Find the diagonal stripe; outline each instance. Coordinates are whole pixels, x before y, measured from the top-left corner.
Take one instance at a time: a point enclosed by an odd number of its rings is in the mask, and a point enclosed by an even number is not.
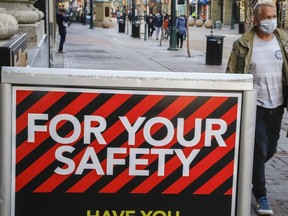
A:
[[[24,99],[25,101],[25,98],[29,96],[33,91],[29,90],[30,91],[26,90],[17,90],[16,93],[17,94],[16,98],[17,102],[16,100],[16,105],[20,104]]]
[[[227,144],[226,151],[222,151],[224,150],[222,148],[218,148],[216,149],[199,163],[190,170],[190,175],[192,175],[188,178],[183,178],[179,179],[175,182],[162,193],[179,193],[183,190],[212,166],[214,165],[215,160],[219,160],[219,158],[221,158],[228,152],[235,147],[235,145],[234,147],[236,136],[234,132],[233,136],[232,134],[228,140],[227,138]],[[233,120],[233,118],[237,116],[237,105],[235,105],[232,109],[223,116],[223,119],[226,119],[227,124],[231,123]]]
[[[225,192],[224,195],[232,195],[232,188],[231,188]]]
[[[115,95],[108,101],[102,106],[93,113],[91,114],[94,115],[99,115],[105,118],[109,116],[112,113],[132,96],[133,95],[124,94],[126,95],[117,94],[119,95]],[[55,174],[54,174],[37,188],[34,192],[50,192],[52,191],[59,185],[69,177],[72,175],[62,175],[62,176]],[[83,155],[83,150],[72,159],[76,162],[74,163],[78,165]],[[52,163],[55,159],[54,157],[54,160],[50,162]],[[65,167],[66,166],[62,167],[65,168]]]
[[[166,165],[167,169],[167,172],[165,176],[158,177],[156,172],[154,173],[131,192],[134,193],[147,193],[151,190],[158,184],[160,183],[177,169],[181,166],[177,157],[173,157],[172,159],[168,161]],[[237,105],[234,105],[229,111],[224,114],[221,118],[226,121],[228,125],[235,121],[235,116],[238,116],[234,113],[237,112]],[[200,146],[204,146],[204,142],[203,136],[204,138],[204,133],[202,133],[201,136],[201,141]],[[213,160],[216,163],[219,158],[217,158]],[[204,159],[201,163],[205,163]],[[209,153],[214,155],[214,152]]]
[[[34,104],[19,117],[18,117],[16,121],[17,121],[16,134],[18,134],[27,126],[28,118],[28,113],[42,113],[44,112],[55,103],[62,97],[67,93],[63,92],[49,92],[44,96],[39,100],[39,101]]]
[[[147,112],[155,105],[161,100],[164,98],[164,95],[148,95],[138,104],[128,112],[125,116],[128,118],[129,118],[130,122],[133,123],[136,121],[139,116],[141,116]],[[110,143],[116,138],[123,132],[125,131],[125,127],[124,129],[123,125],[120,120],[119,121],[105,131],[104,134],[107,138],[107,143]],[[103,149],[106,146],[101,146],[99,150],[99,151]],[[96,144],[94,143],[93,143],[94,145]],[[96,148],[98,147],[97,145]]]
[[[227,97],[217,98],[213,97],[215,98],[211,98],[196,111],[188,118],[184,121],[190,123],[188,124],[184,124],[188,126],[185,129],[186,134],[195,127],[194,122],[194,121],[196,117],[198,118],[200,117],[204,119],[206,117],[215,110],[219,106],[223,103],[228,99]],[[128,169],[126,169],[126,170],[114,179],[101,190],[101,192],[106,193],[114,193],[121,189],[121,188],[135,177],[131,176],[128,176]],[[169,148],[174,145],[177,141],[175,137],[174,138],[170,144],[165,147]],[[151,182],[150,180],[149,188],[153,185],[155,185],[154,179],[153,176]],[[149,161],[150,165],[155,159],[151,158]],[[174,167],[176,166],[170,164],[170,168]],[[153,133],[157,132],[156,129],[155,131],[151,131],[151,133]],[[143,168],[145,167],[147,166],[143,166]],[[151,178],[150,176],[148,179]],[[138,191],[141,192],[142,190]],[[199,148],[199,146],[196,147]]]
[[[18,176],[17,175],[16,181],[22,181],[21,186],[19,183],[17,188],[16,186],[16,188],[17,192],[18,191],[23,187],[30,181],[40,173],[43,169],[38,168],[37,164],[40,164],[45,163],[47,167],[55,161],[55,154],[53,158],[49,156],[53,153],[54,155],[55,153],[55,148],[53,148],[48,151],[40,158],[31,165],[31,167],[34,165],[35,169],[33,174],[29,174],[29,169],[28,169],[23,172]],[[108,112],[108,113],[112,112],[116,109],[118,104],[120,104],[124,103],[127,99],[131,97],[132,96],[127,94],[127,95],[114,96],[102,106],[99,110],[100,113],[104,112]],[[87,106],[89,100],[86,101],[88,102],[83,101],[85,102],[78,101],[83,107]],[[69,111],[69,107],[67,107],[60,113],[65,113]],[[95,98],[100,94],[90,94]],[[83,134],[81,134],[81,135],[78,139],[78,140],[82,138]],[[91,115],[98,113],[97,110]],[[82,121],[81,127],[83,128],[83,123]],[[48,135],[47,135],[46,139],[50,136]],[[80,105],[76,103],[77,107],[78,106]],[[70,134],[66,135],[70,137]],[[86,96],[85,92],[83,95]],[[39,143],[40,144],[41,144],[43,140]],[[52,186],[54,185],[50,185],[48,186]]]
[[[175,182],[162,193],[165,194],[178,194],[182,191],[193,182],[197,179],[203,174],[211,167],[215,164],[215,162],[224,156],[230,151],[234,148],[235,140],[235,133],[234,133],[225,141],[227,145],[223,151],[223,147],[218,147],[201,161],[202,162],[197,164],[192,168],[191,168],[189,173],[189,177],[183,177],[179,179]]]
[[[50,136],[48,132],[44,133],[42,133],[41,136],[36,137],[36,141],[32,144],[27,141],[29,140],[25,140],[18,148],[17,146],[16,155],[16,163],[18,163],[42,143]],[[93,94],[89,94],[87,95],[81,94],[72,102],[57,114],[69,113],[73,115],[74,115],[78,112],[89,103],[99,95]],[[28,113],[33,112],[32,110],[28,112],[27,111],[25,117],[26,121],[25,125],[27,126],[27,119]],[[62,125],[66,124],[65,123],[64,120],[57,125],[59,129]],[[40,110],[33,110],[38,113],[39,113],[44,110],[38,111]],[[17,125],[22,123],[20,123],[17,119]],[[46,126],[48,125],[50,121],[46,122]],[[58,97],[54,97],[59,99],[61,99]],[[47,103],[46,101],[44,104]]]
[[[234,161],[231,161],[230,163],[226,165],[223,169],[210,179],[201,187],[192,194],[202,195],[206,195],[210,194],[220,186],[228,179],[233,175],[233,171]]]
[[[50,177],[32,192],[36,192],[35,193],[51,192],[58,186],[62,183],[68,178],[74,174],[66,175],[62,175],[54,174]],[[79,154],[73,158],[73,161],[76,163],[74,164],[79,164],[81,160],[83,155]],[[98,181],[102,176],[98,175],[95,175],[94,181]],[[103,170],[106,170],[106,164],[102,164],[101,167],[102,165]],[[55,153],[55,150],[57,149],[51,149],[51,152]],[[67,165],[66,165],[61,168],[67,168]],[[54,160],[56,159],[54,158],[50,158]],[[50,150],[49,151],[50,153]]]
[[[106,118],[118,108],[132,96],[131,94],[116,94],[108,101],[102,106],[93,113],[91,114],[94,115],[99,115],[105,118]],[[52,191],[59,185],[69,177],[71,176],[69,175],[63,175],[61,176],[57,174],[53,174],[53,175],[37,188],[34,192],[50,192]],[[107,137],[106,141],[112,137],[116,137],[119,135],[115,131],[119,130],[119,125],[117,121],[115,124],[116,126],[113,131],[112,131],[106,135],[104,131],[103,136],[103,137]],[[79,164],[79,162],[84,153],[84,149],[74,157],[73,160],[75,160],[76,164]],[[101,149],[105,147],[105,145],[97,145],[96,141],[93,141],[94,145],[100,146]],[[138,107],[133,111],[137,113],[140,109],[144,109],[140,107]],[[55,157],[54,160],[48,161],[46,162],[50,164],[55,161]],[[146,101],[144,105],[148,105],[148,101]],[[91,142],[90,146],[93,145]],[[161,99],[156,99],[159,100]]]
[[[48,167],[48,161],[53,161],[55,158],[55,152],[53,152],[53,157],[51,157],[51,149],[46,155],[46,153],[43,155],[20,174],[16,177],[16,191],[18,191],[22,188],[28,183],[44,169],[43,164],[47,164]],[[64,113],[76,114],[78,112],[90,102],[98,96],[100,94],[80,94],[75,100],[62,110],[59,114]],[[44,135],[33,144],[27,142],[27,140],[21,145],[17,148],[16,153],[16,163],[18,163],[32,151],[37,147],[49,137],[49,133],[47,133]],[[64,125],[65,124],[64,120],[63,122],[61,122],[57,125],[57,129]],[[79,109],[74,109],[77,107]],[[80,104],[81,106],[78,105]]]
[[[57,148],[57,146],[56,145],[51,148],[48,151],[32,164],[29,167],[29,168],[24,171],[16,177],[16,187],[15,191],[18,192],[34,178],[42,171],[47,167],[47,161],[49,161],[54,160],[55,156],[55,152]]]
[[[179,112],[183,109],[195,99],[197,97],[179,97],[168,107],[162,112],[158,115],[164,117],[171,118],[173,117]],[[99,176],[97,176],[95,172],[91,171],[88,175],[68,190],[68,192],[82,192],[86,190],[96,182],[99,178]],[[144,142],[144,137],[142,136],[143,132],[143,129],[138,132],[136,136],[137,143],[135,146],[139,145]],[[106,159],[100,164],[105,165],[106,165],[107,160]],[[121,146],[128,146],[128,145],[127,141]],[[154,130],[158,130],[160,128],[156,129],[158,127],[157,126],[155,126]],[[141,134],[140,138],[139,139],[139,134]],[[140,113],[138,113],[138,116],[140,116]]]

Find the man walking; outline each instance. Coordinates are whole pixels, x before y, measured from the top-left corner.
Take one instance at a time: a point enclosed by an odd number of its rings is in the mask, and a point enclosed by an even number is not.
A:
[[[160,39],[159,38],[160,31],[162,27],[163,23],[163,19],[161,14],[158,12],[155,17],[154,19],[154,23],[156,31],[156,40]]]
[[[70,25],[68,20],[64,17],[64,15],[66,11],[64,8],[60,8],[58,13],[56,15],[56,24],[57,22],[60,38],[60,40],[58,52],[63,52],[63,46],[66,39],[66,26]]]
[[[148,26],[148,37],[149,37],[151,38],[155,29],[154,24],[154,18],[153,14],[149,14],[149,16],[147,16],[146,21],[146,22]]]
[[[228,63],[226,72],[231,73],[251,73],[254,77],[254,84],[257,91],[257,103],[256,124],[254,152],[253,175],[252,182],[253,186],[252,191],[257,201],[256,210],[259,215],[272,215],[273,212],[267,199],[265,172],[265,163],[277,152],[277,143],[280,135],[282,117],[286,103],[286,89],[288,85],[288,35],[286,31],[277,28],[277,17],[275,3],[271,1],[264,0],[257,3],[253,10],[254,20],[255,26],[249,31],[244,34],[241,38],[234,42],[232,51]]]
[[[180,48],[182,48],[183,44],[184,35],[186,35],[186,20],[184,16],[185,15],[180,15],[180,17],[178,17],[176,21],[177,35],[177,47],[179,47],[179,41],[180,43]]]

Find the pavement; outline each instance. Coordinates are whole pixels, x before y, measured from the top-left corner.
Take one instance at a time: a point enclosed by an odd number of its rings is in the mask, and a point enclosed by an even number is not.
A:
[[[131,25],[126,26],[126,33],[119,33],[117,23],[112,21],[113,26],[109,28],[94,27],[92,30],[89,25],[83,25],[79,23],[73,23],[67,30],[67,37],[64,46],[65,53],[54,52],[53,67],[58,68],[90,69],[111,70],[144,71],[196,72],[211,73],[224,73],[230,53],[232,47],[232,43],[242,35],[238,33],[238,26],[236,23],[233,30],[230,26],[222,26],[222,28],[213,30],[213,35],[218,35],[225,36],[222,43],[223,47],[222,60],[221,65],[208,65],[205,63],[206,59],[206,51],[207,35],[211,35],[211,30],[204,27],[191,26],[189,29],[189,44],[190,58],[188,54],[187,40],[184,41],[183,48],[176,51],[169,50],[169,40],[156,40],[155,31],[152,38],[144,38],[144,28],[141,28],[140,38],[135,38],[131,37]],[[285,110],[278,147],[278,151],[275,155],[266,165],[266,173],[268,198],[271,206],[276,216],[288,216],[288,139],[286,136],[288,128],[288,115]],[[255,201],[252,195],[251,206],[251,216],[257,215],[255,211]],[[220,55],[219,50],[214,50]],[[57,42],[59,42],[59,36]]]

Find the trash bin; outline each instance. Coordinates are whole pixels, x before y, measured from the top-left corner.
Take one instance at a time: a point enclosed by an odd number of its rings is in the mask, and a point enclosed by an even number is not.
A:
[[[239,22],[239,30],[238,28],[239,32],[238,30],[239,34],[243,34],[245,31],[245,27],[244,22]]]
[[[121,33],[125,33],[125,21],[126,20],[120,19],[118,23],[118,32]]]
[[[212,35],[206,35],[207,39],[206,50],[206,64],[209,65],[221,65],[222,63],[223,45],[223,38],[226,36],[214,35],[210,34]]]
[[[132,24],[132,37],[135,38],[140,38],[140,22],[136,22]]]

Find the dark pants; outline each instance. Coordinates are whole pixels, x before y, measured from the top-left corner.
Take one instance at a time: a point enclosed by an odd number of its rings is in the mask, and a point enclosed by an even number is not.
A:
[[[180,42],[180,48],[182,48],[183,44],[183,36],[185,35],[178,33],[177,34],[177,47],[179,47],[179,40]]]
[[[66,39],[66,28],[59,30],[60,37],[59,50],[58,49],[59,52],[63,50],[63,46]]]
[[[154,30],[155,29],[153,25],[148,25],[148,37],[152,37]]]
[[[265,163],[276,153],[278,140],[280,136],[281,124],[284,108],[282,105],[274,109],[268,109],[257,106],[256,123],[255,139],[254,154],[253,173],[253,177],[252,181],[253,187],[252,191],[256,199],[258,199],[262,197],[266,197],[266,193],[265,182],[266,184],[265,175]]]

